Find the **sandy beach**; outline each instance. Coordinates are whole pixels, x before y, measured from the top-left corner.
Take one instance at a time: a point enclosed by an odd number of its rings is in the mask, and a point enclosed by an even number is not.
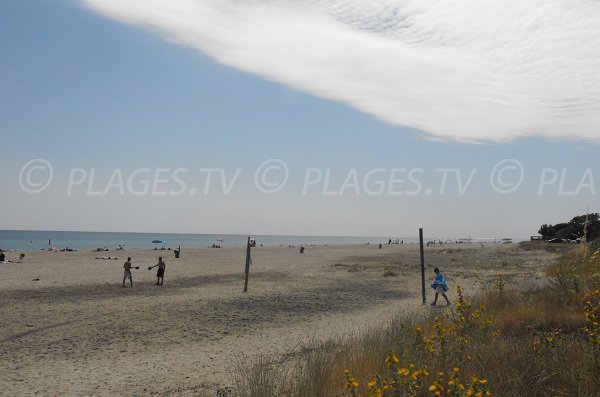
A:
[[[1,264],[0,313],[3,325],[0,329],[0,394],[10,396],[102,396],[215,395],[215,388],[232,386],[228,369],[237,357],[255,357],[259,354],[282,354],[304,340],[347,334],[384,321],[393,315],[431,309],[421,304],[419,254],[417,245],[384,245],[382,249],[372,245],[307,247],[304,254],[299,254],[297,247],[258,247],[253,249],[249,291],[243,294],[245,248],[183,250],[180,259],[175,259],[172,251],[134,250],[103,252],[27,252],[24,263]],[[500,271],[512,283],[540,278],[553,258],[551,253],[524,250],[513,244],[487,246],[460,244],[426,248],[426,284],[432,283],[434,266],[442,269],[451,288],[459,284],[471,293],[490,285]],[[122,288],[123,263],[128,255],[139,269],[133,271],[134,288]],[[156,264],[159,255],[163,255],[167,265],[164,286],[154,286],[156,270],[148,271],[147,266]],[[117,256],[118,260],[98,260],[94,257]],[[427,286],[428,299],[432,299],[432,290]]]

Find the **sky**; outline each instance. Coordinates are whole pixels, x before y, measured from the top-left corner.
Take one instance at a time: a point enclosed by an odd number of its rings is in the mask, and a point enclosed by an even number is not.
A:
[[[1,157],[0,229],[316,235],[414,236],[422,226],[427,236],[442,238],[478,237],[523,238],[536,233],[542,223],[560,223],[587,211],[597,212],[600,183],[600,26],[600,3],[593,1],[530,0],[508,5],[490,1],[332,0],[167,1],[163,0],[5,0],[0,3],[0,109]]]

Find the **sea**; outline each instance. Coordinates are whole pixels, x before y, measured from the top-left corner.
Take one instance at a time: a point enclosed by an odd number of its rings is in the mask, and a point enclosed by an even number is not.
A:
[[[55,231],[0,230],[0,249],[9,251],[28,250],[45,250],[51,247],[58,249],[93,250],[107,248],[112,251],[120,246],[126,249],[181,248],[205,248],[213,246],[227,247],[246,246],[249,235],[223,234],[190,234],[156,233],[103,232]],[[418,238],[341,236],[297,236],[275,235],[254,235],[257,245],[269,246],[332,245],[363,244],[387,244],[390,239],[407,243],[413,243],[418,242]]]

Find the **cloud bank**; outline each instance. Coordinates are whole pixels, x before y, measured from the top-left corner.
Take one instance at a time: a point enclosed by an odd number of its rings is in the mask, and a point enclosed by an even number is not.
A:
[[[393,124],[417,128],[432,138],[476,142],[500,142],[530,136],[600,141],[600,2],[591,0],[525,0],[510,2],[491,0],[106,0],[80,0],[86,7],[111,18],[157,32],[166,39],[195,48],[225,64],[321,97],[337,100]]]

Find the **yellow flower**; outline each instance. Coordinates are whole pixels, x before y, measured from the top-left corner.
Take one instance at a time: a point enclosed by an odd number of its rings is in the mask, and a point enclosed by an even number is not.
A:
[[[454,373],[458,373],[460,370],[460,368],[458,367],[454,367],[453,369]]]
[[[389,363],[394,362],[392,363],[397,363],[399,362],[399,358],[394,354],[388,354],[386,357],[385,362],[389,364]]]

